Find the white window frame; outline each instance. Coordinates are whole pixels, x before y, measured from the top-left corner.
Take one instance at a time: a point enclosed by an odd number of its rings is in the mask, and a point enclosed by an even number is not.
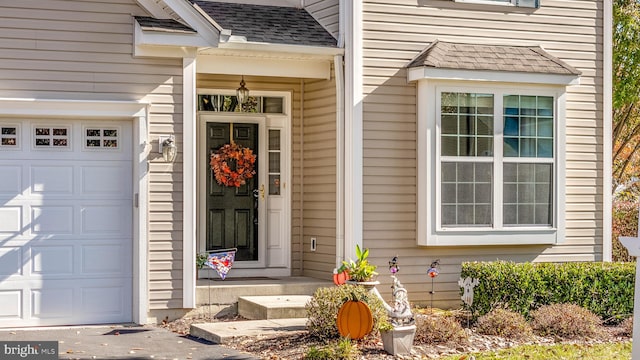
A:
[[[454,0],[455,2],[468,3],[504,6],[524,7],[529,8],[540,8],[540,0],[507,0],[509,1],[499,0]]]
[[[418,245],[433,246],[506,245],[558,244],[564,240],[565,224],[565,166],[566,86],[557,84],[543,85],[539,84],[505,83],[458,80],[433,80],[423,79],[418,82]],[[441,169],[440,144],[440,94],[444,92],[494,94],[494,161],[493,227],[442,227],[440,219],[440,173]],[[504,95],[533,95],[554,97],[554,149],[553,206],[552,227],[532,227],[502,226],[502,186],[503,111],[502,104]],[[537,158],[520,158],[521,162],[536,162]]]

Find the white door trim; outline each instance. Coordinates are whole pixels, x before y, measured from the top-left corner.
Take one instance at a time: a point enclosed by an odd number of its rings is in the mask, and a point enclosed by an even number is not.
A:
[[[81,120],[86,118],[133,121],[133,159],[134,164],[132,174],[134,206],[133,213],[133,285],[132,314],[134,322],[142,324],[146,323],[148,306],[147,241],[147,180],[148,168],[146,159],[148,152],[147,132],[148,110],[148,103],[129,101],[103,101],[69,100],[13,98],[0,98],[0,116],[25,117],[35,117],[42,116]]]
[[[267,133],[268,129],[277,129],[282,131],[282,142],[285,147],[281,167],[286,170],[281,173],[282,194],[285,198],[286,205],[283,210],[285,220],[281,235],[285,239],[283,249],[286,267],[270,266],[267,254],[268,230],[266,226],[259,227],[260,235],[259,261],[237,263],[227,277],[264,276],[290,276],[291,272],[291,198],[292,190],[291,175],[292,171],[291,166],[292,151],[291,146],[291,128],[292,124],[291,107],[291,93],[278,91],[252,91],[251,94],[257,96],[284,97],[284,114],[263,114],[212,112],[203,112],[198,115],[198,140],[197,163],[202,165],[206,151],[206,122],[260,123],[259,130],[260,164],[268,164]],[[203,196],[197,195],[198,222],[197,237],[202,248],[206,231],[206,211]],[[204,169],[197,167],[196,172],[198,180],[197,194],[206,194],[206,182]],[[267,201],[261,201],[259,209],[259,223],[267,224]],[[199,89],[197,94],[222,94],[235,95],[234,91],[209,89]],[[264,184],[268,199],[268,174],[266,166],[261,166],[260,177],[260,184]],[[201,248],[197,248],[198,253],[205,250]]]

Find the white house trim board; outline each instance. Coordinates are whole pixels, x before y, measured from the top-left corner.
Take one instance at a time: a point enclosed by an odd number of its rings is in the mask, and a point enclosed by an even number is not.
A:
[[[421,66],[417,67],[409,68],[407,72],[407,79],[410,82],[422,79],[439,80],[467,80],[491,82],[513,82],[513,79],[517,79],[519,83],[541,84],[548,85],[579,85],[579,75],[564,75],[536,73],[518,73],[507,71],[489,71],[473,70],[433,68]]]
[[[147,176],[148,172],[146,159],[149,147],[147,138],[148,104],[140,102],[126,101],[98,101],[76,100],[47,100],[20,98],[0,98],[0,116],[25,117],[35,117],[86,119],[133,120],[133,136],[134,141],[132,178],[134,203],[133,208],[133,255],[133,279],[132,320],[139,323],[146,323],[148,307],[147,242],[147,215],[148,211],[147,198]]]
[[[604,31],[603,62],[603,166],[603,224],[612,224],[612,139],[612,47],[612,31],[613,27],[612,22],[612,0],[604,0],[604,22],[603,27]],[[612,261],[612,231],[611,226],[603,226],[603,252],[602,256],[604,261]],[[640,358],[640,350],[636,350],[634,358]],[[639,332],[634,332],[634,334],[639,334]]]
[[[196,307],[196,275],[195,270],[196,238],[196,116],[196,58],[183,58],[183,140],[182,144],[183,150],[183,266],[183,308],[192,308]]]
[[[363,110],[363,66],[362,5],[361,1],[347,1],[345,8],[345,17],[346,21],[345,32],[346,45],[345,51],[345,163],[344,179],[346,192],[345,197],[345,249],[344,254],[345,258],[355,259],[355,245],[363,246]]]
[[[217,46],[221,34],[213,28],[211,23],[204,18],[188,1],[180,0],[161,0],[192,28],[196,30],[205,40],[210,46]]]
[[[205,55],[199,54],[197,64],[197,72],[201,73],[222,74],[235,75],[239,74],[261,76],[286,77],[312,78],[321,79],[329,79],[331,75],[331,64],[332,58],[312,60],[302,60],[275,58],[253,57],[241,57],[218,55]]]
[[[154,0],[136,0],[137,3],[142,7],[153,17],[159,19],[169,19],[172,17]]]

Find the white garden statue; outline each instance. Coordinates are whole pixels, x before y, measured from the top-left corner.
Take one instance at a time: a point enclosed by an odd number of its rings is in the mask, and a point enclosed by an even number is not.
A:
[[[480,280],[468,277],[463,279],[461,277],[458,282],[458,285],[463,288],[463,293],[462,297],[461,297],[463,301],[467,306],[471,307],[473,302],[474,292],[474,287],[478,285]]]

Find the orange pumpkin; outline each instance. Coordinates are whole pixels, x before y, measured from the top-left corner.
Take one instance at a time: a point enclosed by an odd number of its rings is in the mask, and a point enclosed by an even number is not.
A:
[[[342,285],[346,283],[346,281],[350,279],[348,272],[346,270],[342,272],[338,273],[337,270],[335,270],[333,276],[333,280],[334,284],[339,285],[337,286]]]
[[[373,327],[373,318],[372,313],[368,305],[362,301],[350,300],[343,304],[338,313],[337,320],[337,324],[339,332],[342,337],[348,337],[352,339],[362,339],[372,331]]]

